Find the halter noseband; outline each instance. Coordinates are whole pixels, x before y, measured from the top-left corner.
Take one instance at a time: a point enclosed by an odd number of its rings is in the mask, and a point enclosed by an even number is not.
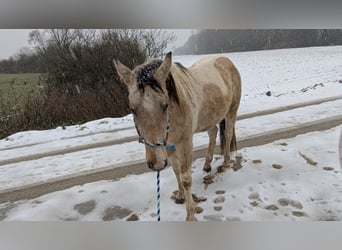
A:
[[[134,123],[139,137],[139,143],[145,144],[146,145],[150,147],[153,147],[164,146],[167,151],[172,151],[176,149],[175,145],[167,145],[167,143],[169,132],[170,127],[169,118],[169,113],[167,108],[167,119],[166,134],[164,140],[160,142],[153,143],[146,141],[144,137],[141,135],[139,130],[135,119],[135,115],[133,114]]]

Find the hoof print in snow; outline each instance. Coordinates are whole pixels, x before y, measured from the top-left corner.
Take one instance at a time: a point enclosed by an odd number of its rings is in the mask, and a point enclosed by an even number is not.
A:
[[[282,169],[282,165],[278,164],[272,164],[272,167],[275,169],[279,169],[277,170]]]
[[[116,207],[111,207],[106,209],[105,212],[105,214],[102,219],[104,220],[102,221],[109,221],[117,219],[121,219],[127,216],[132,213],[132,211],[128,209],[120,207],[121,206],[114,206]]]
[[[302,209],[303,207],[303,206],[300,202],[295,200],[291,200],[290,203],[291,206],[298,209]]]
[[[278,201],[278,203],[282,206],[288,206],[290,204],[291,200],[284,198],[280,198]]]
[[[267,96],[271,96],[271,91],[268,91],[265,93]]]
[[[299,211],[293,211],[292,214],[293,215],[297,217],[306,217],[307,216],[305,212]]]
[[[139,219],[138,215],[134,214],[133,214],[126,220],[129,221],[138,221]]]
[[[215,175],[213,174],[209,174],[203,177],[203,183],[207,185],[214,183]]]
[[[177,198],[178,190],[175,190],[171,196],[170,198],[177,204],[184,204],[185,202],[185,198]]]
[[[242,168],[242,167],[241,163],[235,162],[237,163],[234,163],[232,168],[233,168],[234,171],[237,171]]]
[[[256,192],[252,193],[247,197],[251,200],[260,200],[260,195]]]
[[[176,204],[184,204],[185,202],[185,198],[177,199],[176,197],[174,200]]]
[[[254,164],[258,164],[262,163],[262,161],[258,159],[254,160],[251,162]]]
[[[76,209],[80,214],[85,215],[91,212],[95,209],[96,206],[96,202],[93,200],[91,200],[89,201],[75,205],[74,207],[75,211]]]
[[[273,205],[269,205],[264,208],[267,210],[278,210],[279,209],[276,205],[272,204]]]
[[[213,202],[216,204],[223,203],[224,203],[225,199],[225,197],[223,196],[219,196],[215,198]]]
[[[241,163],[243,159],[243,157],[241,153],[238,153],[235,158],[235,162],[234,162],[232,167],[234,171],[236,171],[242,168],[243,167]]]
[[[224,194],[225,194],[226,191],[224,190],[219,190],[215,191],[215,194],[219,195]]]
[[[204,209],[201,207],[195,207],[195,211],[197,215],[198,214],[202,213]]]
[[[323,167],[323,169],[327,171],[331,171],[335,169],[331,167]]]
[[[256,201],[252,201],[254,202],[250,202],[250,205],[254,207],[256,207],[260,204]]]
[[[279,145],[283,146],[287,146],[289,145],[285,142],[281,143],[279,143]]]
[[[211,221],[223,221],[223,215],[205,215],[203,218],[206,220]]]
[[[216,211],[221,211],[222,210],[222,206],[215,206],[212,208]]]

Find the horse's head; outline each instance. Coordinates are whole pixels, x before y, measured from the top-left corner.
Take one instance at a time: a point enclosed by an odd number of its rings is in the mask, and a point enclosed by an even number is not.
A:
[[[145,144],[146,152],[146,159],[149,168],[157,171],[161,170],[167,166],[167,152],[165,148],[168,135],[169,125],[169,97],[166,83],[169,76],[171,65],[171,51],[166,55],[164,60],[156,60],[137,66],[133,71],[118,61],[114,61],[115,66],[119,75],[128,88],[130,109],[133,114],[140,141]]]

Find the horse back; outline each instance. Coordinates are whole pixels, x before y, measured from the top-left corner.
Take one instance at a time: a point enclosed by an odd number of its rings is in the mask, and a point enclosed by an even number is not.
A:
[[[191,67],[189,68],[193,75],[197,85],[198,105],[197,104],[198,112],[198,117],[197,121],[196,132],[206,131],[211,127],[223,120],[229,111],[233,109],[237,110],[240,101],[241,93],[241,80],[240,75],[234,64],[226,57],[220,55],[216,56],[212,56],[206,57],[200,60]]]

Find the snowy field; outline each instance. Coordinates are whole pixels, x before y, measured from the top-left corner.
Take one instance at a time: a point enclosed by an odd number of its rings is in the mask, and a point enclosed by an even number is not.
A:
[[[290,139],[276,141],[267,145],[240,149],[243,156],[243,168],[236,172],[230,171],[218,176],[213,184],[206,186],[202,183],[204,159],[198,159],[193,164],[193,192],[207,201],[197,204],[205,210],[196,216],[200,220],[236,220],[249,221],[282,220],[292,221],[303,220],[342,220],[342,179],[338,156],[338,143],[341,126],[326,131],[309,133]],[[342,94],[342,46],[325,47],[232,53],[226,55],[237,65],[242,77],[243,90],[239,115],[292,104],[334,96]],[[2,220],[124,220],[134,214],[141,220],[155,220],[156,200],[156,173],[128,176],[118,181],[102,181],[88,184],[53,193],[31,200],[0,204],[0,211],[7,211]],[[144,160],[144,147],[135,141],[122,144],[103,147],[29,161],[10,164],[0,166],[0,190],[31,184],[49,179],[109,166],[118,166],[127,162]],[[17,157],[93,143],[126,138],[136,135],[131,115],[118,119],[107,118],[80,125],[43,131],[30,131],[18,133],[0,141],[0,161]],[[313,121],[342,114],[342,99],[321,104],[238,121],[236,131],[238,138]],[[185,205],[176,205],[170,198],[177,185],[172,169],[169,168],[161,172],[161,220],[185,220]],[[175,56],[174,60],[189,66],[202,56]],[[194,142],[195,147],[206,145],[208,139],[206,133],[195,135]],[[212,165],[214,170],[222,161],[221,156],[216,156]],[[307,162],[303,154],[317,163]],[[271,95],[265,95],[269,90]]]

